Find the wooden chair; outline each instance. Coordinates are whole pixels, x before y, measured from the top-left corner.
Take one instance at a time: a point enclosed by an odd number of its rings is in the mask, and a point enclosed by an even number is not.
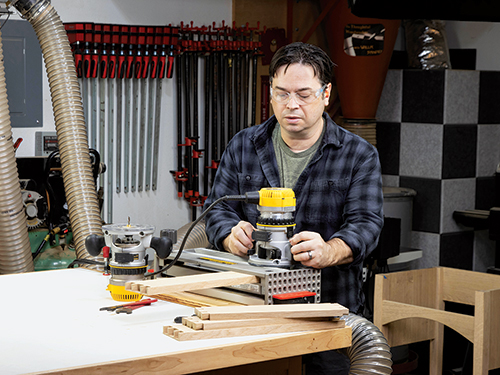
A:
[[[442,374],[444,324],[456,331],[474,344],[473,375],[488,375],[488,370],[500,368],[500,275],[489,274],[442,267],[382,274],[376,275],[374,301],[374,323],[382,332],[387,339],[390,346],[396,346],[430,340],[430,374],[435,375]],[[445,301],[465,304],[474,306],[474,316],[444,311]]]

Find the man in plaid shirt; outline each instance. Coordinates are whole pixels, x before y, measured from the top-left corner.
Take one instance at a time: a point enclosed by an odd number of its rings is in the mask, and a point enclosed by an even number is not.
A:
[[[383,197],[380,165],[377,151],[370,143],[336,125],[324,110],[329,101],[334,64],[325,52],[315,46],[302,43],[293,43],[283,47],[275,53],[270,65],[271,94],[274,116],[262,124],[245,129],[234,136],[223,153],[206,207],[223,195],[240,195],[266,187],[285,187],[293,189],[296,197],[295,233],[290,242],[294,260],[306,266],[321,269],[321,301],[340,303],[354,313],[360,313],[363,307],[362,276],[363,260],[375,249],[383,223]],[[211,243],[218,249],[245,256],[253,244],[251,235],[259,215],[256,205],[230,201],[215,206],[206,216],[206,232]],[[341,373],[330,366],[339,360],[324,352],[305,359],[308,373]]]

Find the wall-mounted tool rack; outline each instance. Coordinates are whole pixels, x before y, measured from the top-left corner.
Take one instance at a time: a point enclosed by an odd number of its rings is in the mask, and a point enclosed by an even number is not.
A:
[[[177,120],[177,170],[171,171],[177,183],[178,196],[187,200],[192,208],[193,219],[206,198],[221,155],[227,143],[236,132],[255,123],[257,60],[261,53],[261,31],[248,25],[241,27],[223,25],[197,26],[181,22],[179,26],[146,26],[88,23],[65,23],[66,29],[75,60],[75,65],[81,89],[90,147],[99,151],[107,166],[106,179],[100,177],[100,188],[104,191],[108,222],[112,222],[112,194],[157,190],[162,81],[175,76]]]
[[[113,193],[156,190],[158,182],[158,161],[160,133],[161,95],[163,78],[172,78],[174,55],[177,49],[178,37],[178,26],[136,26],[112,24],[82,23],[67,23],[65,26],[75,60],[75,66],[81,88],[90,147],[99,151],[107,166],[106,181],[100,178],[100,187],[105,193],[107,205],[107,221],[112,223],[112,201]]]
[[[196,219],[197,208],[202,206],[207,196],[221,156],[228,142],[235,133],[255,123],[257,72],[257,61],[261,53],[261,33],[259,23],[255,29],[246,24],[244,27],[228,26],[223,22],[221,27],[216,27],[215,22],[210,26],[195,27],[192,22],[188,25],[181,23],[179,29],[179,41],[176,56],[177,108],[177,170],[171,172],[177,182],[178,196],[186,199],[192,208],[192,220]],[[203,155],[204,162],[200,169],[200,159]]]

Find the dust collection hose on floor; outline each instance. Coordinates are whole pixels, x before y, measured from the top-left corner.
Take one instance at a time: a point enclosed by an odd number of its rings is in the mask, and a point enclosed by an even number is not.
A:
[[[7,97],[6,82],[4,69],[3,46],[0,32],[0,167],[0,264],[0,274],[29,272],[34,270],[28,233],[27,221],[21,193],[19,178],[15,156],[8,102]]]
[[[71,226],[74,238],[77,259],[96,259],[87,252],[85,246],[85,238],[91,234],[102,234],[102,223],[95,184],[92,170],[81,94],[69,41],[62,22],[49,0],[13,0],[11,4],[31,23],[39,41],[45,64],[49,82],[59,148],[63,179]]]
[[[351,364],[349,375],[375,374],[386,375],[392,374],[392,356],[391,351],[386,339],[380,330],[371,322],[365,318],[354,314],[349,314],[346,316],[342,317],[346,324],[352,328],[352,342],[349,348],[341,350],[350,360]]]

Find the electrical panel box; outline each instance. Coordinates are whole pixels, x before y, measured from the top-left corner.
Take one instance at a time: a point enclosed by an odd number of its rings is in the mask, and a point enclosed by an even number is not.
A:
[[[48,156],[54,151],[58,150],[58,143],[57,136],[56,132],[35,132],[35,156]]]
[[[19,128],[42,127],[42,76],[43,72],[42,65],[42,55],[39,43],[33,28],[29,22],[24,20],[11,20],[3,21],[1,30],[2,38],[5,74],[6,84],[11,122],[12,128]]]

